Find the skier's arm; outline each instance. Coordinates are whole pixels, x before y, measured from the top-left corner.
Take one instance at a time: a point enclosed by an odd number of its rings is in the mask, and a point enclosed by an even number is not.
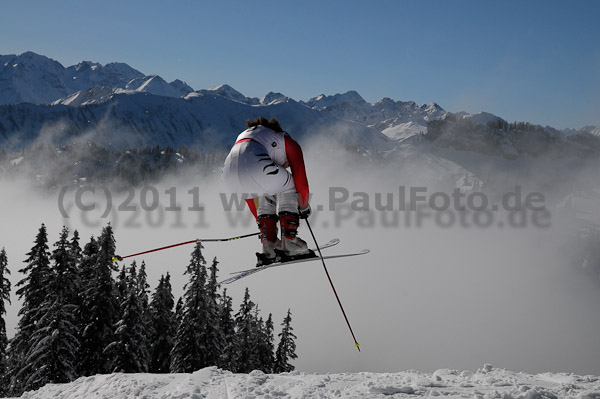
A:
[[[309,187],[305,169],[305,167],[302,150],[299,144],[287,134],[285,136],[285,146],[286,154],[292,173],[296,189],[299,195],[299,208],[303,209],[309,206]]]

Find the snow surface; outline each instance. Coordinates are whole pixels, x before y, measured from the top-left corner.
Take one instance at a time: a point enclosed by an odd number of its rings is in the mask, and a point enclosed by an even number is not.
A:
[[[426,125],[419,124],[411,121],[410,122],[397,124],[383,130],[382,129],[382,133],[394,140],[401,141],[407,138],[423,133],[427,132],[427,129]]]
[[[596,376],[579,376],[571,374],[546,373],[533,375],[494,368],[488,364],[475,372],[443,369],[430,373],[411,371],[395,373],[370,373],[310,374],[299,372],[276,374],[265,374],[259,371],[254,371],[248,374],[235,374],[212,367],[206,368],[190,374],[114,374],[83,377],[69,384],[49,384],[36,391],[24,393],[21,398],[36,399],[63,399],[96,398],[111,399],[132,398],[191,399],[278,398],[302,399],[323,398],[422,398],[441,397],[450,398],[548,399],[555,398],[600,399],[600,378]]]

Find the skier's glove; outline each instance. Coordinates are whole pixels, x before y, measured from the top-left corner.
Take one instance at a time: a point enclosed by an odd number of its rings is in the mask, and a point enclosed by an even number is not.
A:
[[[302,219],[306,219],[310,216],[311,212],[311,208],[309,204],[307,207],[300,209],[299,210],[299,217]]]

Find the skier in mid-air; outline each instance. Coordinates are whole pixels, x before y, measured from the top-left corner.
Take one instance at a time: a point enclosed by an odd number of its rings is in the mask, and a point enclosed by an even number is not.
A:
[[[315,256],[314,252],[308,248],[306,242],[297,235],[300,218],[306,219],[311,213],[309,202],[309,189],[301,146],[283,130],[277,120],[261,117],[254,120],[247,120],[247,129],[238,136],[225,162],[222,175],[223,181],[231,193],[242,195],[254,194],[259,196],[245,200],[257,220],[262,246],[262,253],[257,253],[257,266],[270,264],[278,260],[295,259]],[[281,227],[281,239],[278,238],[278,221]],[[286,168],[291,168],[291,174]]]

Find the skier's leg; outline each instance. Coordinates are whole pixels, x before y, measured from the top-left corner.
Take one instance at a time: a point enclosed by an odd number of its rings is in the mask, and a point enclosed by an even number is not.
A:
[[[259,197],[258,202],[258,206],[257,210],[258,216],[265,215],[276,215],[277,211],[277,199],[275,195],[266,194]]]
[[[282,252],[288,256],[310,256],[315,254],[308,249],[308,244],[297,235],[297,230],[299,226],[298,197],[295,186],[278,194],[279,215],[282,233],[281,243]]]
[[[262,253],[256,253],[257,257],[257,266],[265,265],[273,262],[276,258],[275,248],[279,245],[277,226],[278,218],[276,215],[260,215],[257,220],[260,232],[261,241],[263,250]]]
[[[299,237],[298,238],[297,231],[300,219],[298,213],[284,212],[279,212],[279,219],[282,232],[281,245],[281,252],[278,251],[282,257],[296,257],[315,256],[314,252],[309,249],[307,243]]]
[[[272,263],[275,259],[276,256],[275,249],[280,247],[281,244],[278,238],[278,231],[277,226],[278,218],[276,212],[276,197],[273,195],[265,195],[258,198],[258,207],[257,211],[258,215],[257,220],[260,232],[261,232],[261,241],[263,250],[261,254],[257,253],[258,261],[258,265],[262,265]]]
[[[277,201],[279,209],[278,208],[279,212],[299,213],[298,210],[298,195],[295,186],[291,188],[283,191],[277,194]]]

